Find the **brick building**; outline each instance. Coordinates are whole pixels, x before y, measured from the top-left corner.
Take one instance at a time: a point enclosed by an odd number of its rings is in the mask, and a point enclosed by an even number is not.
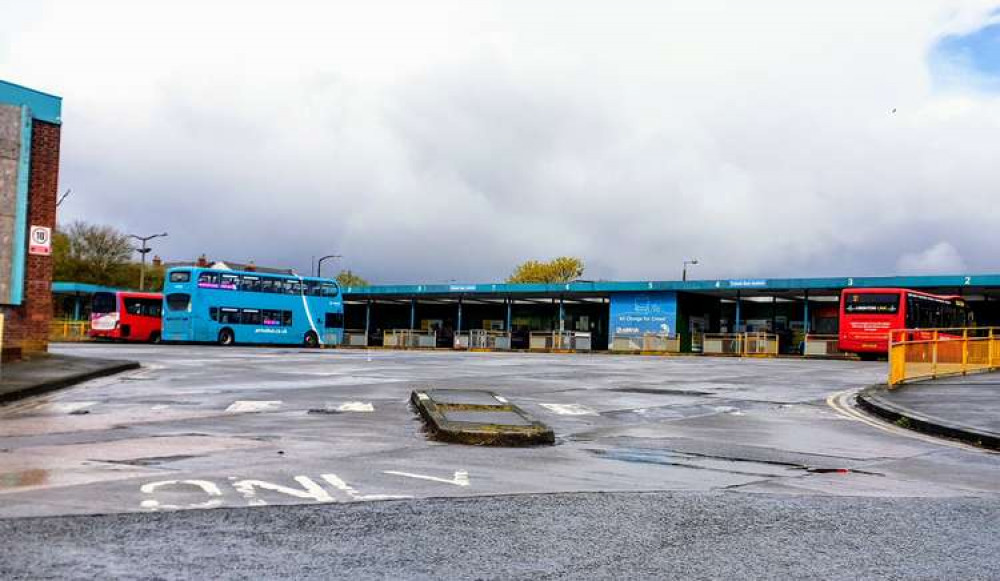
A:
[[[56,206],[58,182],[61,122],[61,98],[0,80],[0,311],[4,316],[2,340],[2,357],[7,360],[47,349],[48,326],[52,316],[51,284],[52,280],[51,235],[56,223]]]

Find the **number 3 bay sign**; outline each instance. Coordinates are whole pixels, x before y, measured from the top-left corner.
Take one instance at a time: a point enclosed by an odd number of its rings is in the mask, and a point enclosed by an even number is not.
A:
[[[51,228],[47,227],[31,225],[30,230],[30,234],[29,253],[33,255],[51,255]]]

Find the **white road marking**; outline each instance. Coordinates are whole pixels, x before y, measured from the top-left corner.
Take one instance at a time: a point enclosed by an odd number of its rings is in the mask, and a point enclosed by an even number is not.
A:
[[[63,414],[68,414],[91,407],[99,403],[95,401],[83,401],[81,402],[56,402],[40,406],[40,411]]]
[[[351,402],[346,402],[337,407],[337,411],[344,412],[374,412],[374,407],[372,403],[355,401]]]
[[[335,502],[328,492],[307,476],[297,476],[293,479],[303,486],[301,490],[260,480],[242,480],[231,483],[233,487],[245,498],[250,506],[262,506],[268,503],[257,496],[255,488],[276,492],[304,500],[313,500],[319,503],[326,503]]]
[[[193,486],[199,488],[210,497],[221,497],[222,493],[218,486],[209,481],[203,480],[169,480],[149,483],[145,484],[140,487],[140,491],[146,494],[153,494],[157,488],[181,484]],[[157,510],[164,509],[168,510],[193,509],[201,509],[214,508],[221,505],[221,499],[217,498],[213,498],[207,501],[199,503],[194,503],[185,506],[160,504],[160,502],[154,499],[147,499],[142,501],[140,505],[143,508],[149,510]]]
[[[335,488],[347,494],[351,499],[360,501],[369,500],[404,499],[413,497],[406,495],[388,495],[384,494],[368,495],[362,495],[354,488],[334,474],[323,474],[320,476]]]
[[[500,403],[507,404],[508,402],[509,401],[505,398],[501,396],[497,395],[498,396],[494,396],[496,400],[500,402]]]
[[[579,404],[565,404],[541,403],[540,406],[545,408],[554,413],[561,415],[570,415],[574,416],[587,415],[598,415],[596,411],[586,406]]]
[[[282,401],[278,400],[239,400],[234,402],[226,408],[225,413],[247,413],[267,411],[275,409],[281,406]]]
[[[460,486],[469,486],[470,484],[468,472],[464,470],[459,470],[454,473],[453,479],[448,479],[437,477],[397,471],[384,471],[385,474],[389,474],[411,478],[426,480]]]

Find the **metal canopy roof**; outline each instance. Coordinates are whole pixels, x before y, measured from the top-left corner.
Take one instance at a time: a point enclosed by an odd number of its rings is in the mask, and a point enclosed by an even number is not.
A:
[[[922,276],[800,278],[780,279],[723,279],[688,281],[580,281],[562,284],[520,283],[393,285],[342,288],[345,297],[356,300],[411,297],[415,298],[493,296],[530,297],[605,297],[616,292],[665,291],[681,291],[727,298],[758,295],[794,297],[808,291],[811,296],[833,295],[847,287],[864,288],[892,287],[935,290],[952,294],[995,294],[1000,292],[1000,274],[983,275],[946,275]]]

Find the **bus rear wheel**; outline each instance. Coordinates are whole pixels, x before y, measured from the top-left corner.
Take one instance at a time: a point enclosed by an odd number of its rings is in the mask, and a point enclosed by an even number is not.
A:
[[[308,348],[314,348],[318,346],[318,337],[314,332],[310,331],[305,334],[304,341],[304,346]]]
[[[218,341],[219,345],[226,346],[230,346],[234,344],[234,335],[231,329],[226,328],[219,331]]]

